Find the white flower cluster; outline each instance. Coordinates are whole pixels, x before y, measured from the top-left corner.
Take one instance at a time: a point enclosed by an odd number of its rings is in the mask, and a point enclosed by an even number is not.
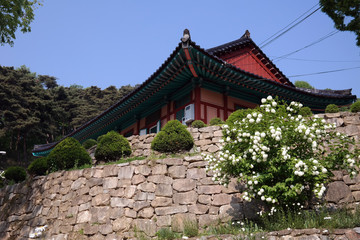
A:
[[[316,189],[315,187],[314,192],[318,198],[321,198],[323,195],[326,189],[327,188],[323,185],[325,184],[317,184],[315,185]]]
[[[288,107],[286,109],[287,111],[296,113],[296,112],[300,111],[298,110],[304,106],[300,103],[299,103],[292,101]]]
[[[295,165],[295,169],[294,174],[301,177],[302,176],[303,176],[306,171],[307,173],[308,167],[302,160],[299,160]]]
[[[282,135],[281,128],[277,127],[276,129],[272,126],[270,126],[270,131],[272,139],[273,137],[276,141],[280,141],[282,137]]]
[[[266,112],[276,113],[275,106],[276,108],[277,104],[275,100],[274,102],[272,96],[268,96],[266,99],[264,98],[261,99],[262,105],[260,105],[260,107],[265,109],[265,113]]]
[[[35,230],[30,232],[29,237],[30,238],[36,238],[41,237],[43,232],[45,232],[47,227],[49,226],[45,225],[44,226],[36,227]]]

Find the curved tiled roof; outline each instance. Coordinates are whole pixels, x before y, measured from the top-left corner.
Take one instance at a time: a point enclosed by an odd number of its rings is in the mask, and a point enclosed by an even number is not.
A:
[[[253,40],[248,39],[237,40],[217,47],[209,50],[204,49],[189,40],[187,47],[187,52],[185,53],[184,47],[181,42],[163,63],[148,79],[126,96],[99,115],[86,123],[65,137],[73,137],[81,141],[98,136],[102,133],[107,131],[118,124],[129,123],[133,120],[134,115],[141,114],[158,105],[170,94],[176,94],[182,89],[191,89],[191,80],[194,79],[194,72],[190,71],[189,67],[190,63],[199,78],[203,78],[204,85],[219,87],[228,85],[235,95],[239,92],[253,101],[257,102],[259,97],[264,97],[268,95],[279,95],[285,100],[305,101],[311,104],[319,103],[322,107],[329,102],[334,102],[340,104],[348,104],[357,98],[348,91],[344,92],[317,92],[296,88],[292,85],[288,85],[276,82],[245,71],[225,62],[213,53],[224,49]],[[33,154],[39,156],[46,156],[57,143],[34,146]],[[186,59],[190,56],[191,60]]]

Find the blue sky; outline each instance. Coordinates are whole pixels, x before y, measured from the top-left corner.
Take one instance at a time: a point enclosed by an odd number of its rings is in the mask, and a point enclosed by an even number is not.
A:
[[[82,0],[44,0],[43,5],[36,10],[31,33],[17,33],[14,47],[0,45],[0,65],[17,67],[25,65],[38,74],[56,76],[59,84],[65,86],[75,84],[87,87],[94,85],[103,89],[111,85],[118,87],[142,83],[162,64],[178,44],[185,28],[190,30],[192,40],[205,49],[238,39],[248,28],[252,38],[258,45],[319,2],[315,0],[291,1],[285,0],[267,1],[263,0],[253,1],[221,1],[207,0],[187,1],[162,1],[110,0],[104,1]],[[360,48],[356,46],[354,33],[340,32],[319,43],[279,61],[274,61],[278,68],[287,76],[328,71],[347,68],[360,67]],[[335,30],[331,19],[324,13],[319,10],[303,22],[261,50],[271,59],[295,51],[313,42]],[[309,76],[290,78],[293,82],[297,80],[307,81],[316,88],[346,89],[351,87],[354,93],[360,98],[360,68],[350,70]]]

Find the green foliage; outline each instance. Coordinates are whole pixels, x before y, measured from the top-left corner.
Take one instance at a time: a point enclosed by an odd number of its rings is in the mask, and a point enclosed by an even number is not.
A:
[[[45,157],[41,157],[43,158],[38,158],[36,159],[29,165],[28,170],[29,174],[36,175],[36,176],[41,175],[46,175],[47,169],[48,171],[48,167],[47,158]]]
[[[95,153],[95,157],[97,160],[106,161],[114,161],[119,159],[130,155],[131,153],[131,149],[130,145],[128,141],[125,137],[114,131],[111,131],[106,134],[99,137],[98,140],[98,144]]]
[[[345,1],[341,0],[320,0],[321,8],[322,6],[322,11],[326,13],[334,22],[335,28],[341,31],[350,31],[355,33],[357,37],[357,46],[360,46],[360,33],[359,29],[360,9],[360,5],[358,0],[349,0]]]
[[[360,112],[360,101],[357,101],[351,105],[350,110],[352,112]]]
[[[209,154],[204,159],[209,161],[208,170],[212,170],[214,174],[213,179],[226,185],[230,177],[235,176],[246,183],[247,189],[242,196],[246,202],[256,198],[273,207],[271,211],[278,207],[300,208],[309,203],[313,196],[321,198],[326,190],[325,185],[329,180],[332,170],[339,169],[347,170],[352,177],[358,173],[356,169],[360,161],[359,156],[360,150],[354,147],[355,143],[353,139],[334,131],[328,131],[334,128],[334,124],[327,124],[325,120],[317,117],[305,118],[298,114],[303,104],[292,102],[288,105],[284,103],[279,104],[270,96],[266,99],[262,99],[262,105],[248,112],[246,117],[242,116],[237,120],[233,119],[233,125],[224,125],[223,135],[224,146],[219,153],[219,158]],[[324,155],[325,144],[331,151]]]
[[[350,107],[348,106],[343,106],[339,108],[339,111],[342,112],[346,112],[350,111]]]
[[[210,124],[211,126],[215,125],[219,125],[224,124],[224,120],[223,122],[220,118],[216,117],[217,118],[214,118],[210,120]]]
[[[13,181],[17,183],[25,180],[27,175],[26,172],[26,171],[23,167],[17,166],[12,166],[14,167],[10,167],[5,170],[5,178],[9,181]]]
[[[302,115],[304,117],[309,117],[313,115],[313,114],[310,108],[308,107],[302,107],[299,111],[299,115]]]
[[[97,141],[93,139],[87,139],[83,144],[83,145],[85,149],[89,149],[97,144]]]
[[[180,238],[179,234],[178,234],[174,232],[169,228],[161,228],[160,230],[156,232],[156,236],[157,236],[159,240],[170,240]]]
[[[308,83],[309,82],[303,81],[295,81],[294,85],[299,88],[313,89],[315,88]]]
[[[249,113],[252,113],[252,109],[240,109],[235,111],[227,118],[226,123],[230,126],[234,125],[236,121],[239,121],[246,117]]]
[[[70,169],[75,167],[80,166],[87,164],[91,164],[91,159],[89,155],[82,145],[74,138],[67,138],[63,140],[63,141],[56,145],[54,149],[50,153],[47,158],[48,162],[49,170],[52,172],[60,170]]]
[[[151,149],[161,152],[170,152],[175,153],[184,150],[190,150],[193,146],[194,142],[190,132],[188,132],[185,126],[176,120],[172,120],[168,122],[155,137],[151,144]]]
[[[39,3],[37,0],[18,1],[0,0],[0,41],[1,45],[8,44],[13,46],[15,37],[15,32],[17,31],[18,27],[23,33],[31,31],[30,23],[34,20],[34,10]]]
[[[185,236],[190,237],[195,237],[199,235],[199,228],[197,222],[198,221],[194,221],[186,220],[184,222],[184,230],[183,232]]]
[[[193,128],[202,128],[208,126],[201,120],[196,120],[192,122],[191,125]]]
[[[325,110],[325,113],[335,113],[339,112],[339,107],[337,105],[333,104],[329,104],[329,106],[328,104]]]

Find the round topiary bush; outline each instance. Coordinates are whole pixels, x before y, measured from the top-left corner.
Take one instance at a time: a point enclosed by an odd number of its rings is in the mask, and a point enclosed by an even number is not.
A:
[[[89,149],[97,144],[97,141],[93,139],[88,139],[83,143],[83,147],[86,149]]]
[[[67,138],[61,142],[52,150],[48,156],[48,162],[49,170],[52,172],[60,170],[68,169],[85,165],[86,164],[91,164],[91,159],[89,155],[85,149],[76,139],[72,138]]]
[[[193,146],[194,142],[192,137],[189,131],[187,131],[186,127],[177,120],[172,120],[167,123],[155,137],[151,144],[151,149],[161,152],[177,152],[185,150],[190,150]]]
[[[210,120],[210,124],[211,126],[224,124],[224,120],[223,122],[220,118],[216,117],[217,118],[214,118]]]
[[[339,109],[337,105],[333,104],[329,104],[329,106],[328,104],[325,110],[325,113],[335,113],[339,112]]]
[[[310,108],[308,107],[302,107],[299,111],[299,115],[302,115],[304,117],[309,117],[313,115],[313,114]]]
[[[350,111],[353,112],[360,112],[360,101],[356,101],[358,102],[353,103],[350,108]]]
[[[45,157],[41,157],[43,158],[38,158],[33,161],[29,166],[27,170],[32,175],[38,176],[41,175],[46,175],[47,169],[48,171],[48,167],[47,158]]]
[[[200,128],[208,126],[201,120],[196,120],[192,122],[191,126],[194,128]]]
[[[27,175],[26,172],[26,171],[23,167],[17,166],[12,166],[14,167],[10,167],[5,170],[5,177],[7,180],[17,182],[15,183],[21,182],[25,180]]]
[[[98,139],[98,143],[97,147],[95,151],[95,157],[97,160],[104,161],[114,161],[119,159],[123,157],[129,156],[131,153],[131,148],[129,142],[125,137],[114,131],[111,131],[106,134],[99,137]]]

